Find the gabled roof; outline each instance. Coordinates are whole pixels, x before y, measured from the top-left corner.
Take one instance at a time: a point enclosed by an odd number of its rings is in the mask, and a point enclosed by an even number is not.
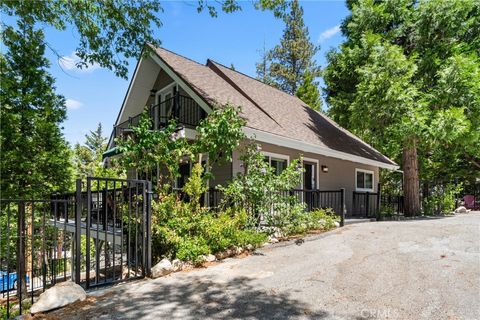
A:
[[[389,166],[396,166],[396,164],[359,138],[337,124],[322,113],[312,109],[297,97],[265,84],[258,80],[224,66],[209,59],[206,66],[162,48],[154,48],[156,54],[166,64],[202,99],[213,107],[217,104],[222,105],[228,103],[242,107],[242,115],[247,121],[246,127],[315,146],[322,150],[328,149],[385,164]]]

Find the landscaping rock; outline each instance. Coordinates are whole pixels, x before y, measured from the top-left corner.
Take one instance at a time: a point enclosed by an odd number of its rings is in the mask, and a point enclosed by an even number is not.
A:
[[[455,213],[466,213],[470,211],[465,208],[467,207],[461,206],[455,209]]]
[[[178,259],[174,259],[172,262],[172,271],[175,272],[182,270],[183,264],[183,262],[182,261]]]
[[[234,247],[234,249],[233,250],[235,255],[239,255],[243,253],[244,251],[245,250],[241,247]]]
[[[204,261],[208,262],[212,262],[216,260],[216,259],[215,255],[211,254],[210,254],[206,256]]]
[[[155,278],[164,276],[169,274],[173,271],[173,267],[171,261],[166,258],[164,258],[151,269],[152,278]]]
[[[340,227],[340,223],[336,221],[335,220],[334,224],[336,228]]]
[[[31,308],[31,313],[43,312],[62,307],[70,304],[77,301],[82,301],[86,299],[86,294],[83,288],[79,285],[71,281],[67,281],[65,282],[59,283],[43,292],[40,296],[37,302],[34,303]]]
[[[254,246],[250,244],[247,244],[245,248],[245,249],[249,251],[253,251],[254,250]]]
[[[270,243],[278,243],[279,241],[277,238],[273,237],[272,236],[269,240]]]

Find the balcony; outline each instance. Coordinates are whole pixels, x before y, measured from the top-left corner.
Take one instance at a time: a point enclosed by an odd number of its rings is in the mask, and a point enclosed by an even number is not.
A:
[[[172,97],[156,105],[150,106],[148,110],[149,115],[152,120],[151,130],[160,130],[166,126],[170,120],[175,119],[179,125],[180,123],[187,128],[195,129],[199,125],[200,121],[206,117],[206,113],[192,98],[179,94],[177,94]],[[119,124],[114,127],[114,138],[124,137],[132,131],[131,128],[138,126],[140,119],[143,113],[140,113]]]

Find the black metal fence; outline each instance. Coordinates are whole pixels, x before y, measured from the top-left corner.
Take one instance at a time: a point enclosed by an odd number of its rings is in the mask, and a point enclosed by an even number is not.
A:
[[[397,195],[389,195],[376,192],[358,192],[354,191],[352,201],[352,210],[351,215],[352,217],[373,218],[379,220],[384,217],[393,216],[399,216],[404,214],[404,200],[403,196]]]
[[[305,208],[308,212],[318,209],[332,209],[335,214],[339,216],[341,220],[340,225],[344,226],[345,213],[346,209],[345,204],[345,193],[344,189],[334,190],[318,190],[296,189],[288,191],[281,191],[279,192],[282,197],[287,197],[295,199],[299,203],[304,204]],[[214,210],[219,210],[231,204],[225,202],[226,198],[221,190],[214,188],[210,188],[203,196],[200,200],[201,205],[208,207]],[[188,197],[183,192],[182,188],[175,188],[174,190],[182,200],[188,201]],[[255,208],[244,208],[248,211],[255,211]]]
[[[149,274],[151,265],[150,238],[150,213],[151,183],[143,180],[129,180],[98,178],[87,178],[85,183],[77,179],[75,193],[51,195],[51,199],[35,200],[0,200],[0,222],[1,292],[0,317],[7,319],[27,311],[37,295],[56,283],[71,279],[87,288],[143,277]]]
[[[19,314],[27,310],[33,302],[34,297],[37,292],[42,291],[58,282],[67,280],[72,278],[72,267],[71,259],[73,255],[72,234],[68,232],[67,224],[75,220],[75,202],[67,200],[59,200],[49,199],[47,200],[0,200],[1,219],[0,224],[1,287],[2,295],[5,304],[3,317],[10,318],[12,308]]]

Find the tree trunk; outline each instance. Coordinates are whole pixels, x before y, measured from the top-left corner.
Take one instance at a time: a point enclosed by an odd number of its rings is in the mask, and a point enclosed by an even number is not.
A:
[[[415,139],[412,143],[404,147],[403,152],[404,187],[405,211],[405,216],[414,216],[420,213],[421,208],[420,205],[419,174],[418,173],[418,160],[416,144]]]

